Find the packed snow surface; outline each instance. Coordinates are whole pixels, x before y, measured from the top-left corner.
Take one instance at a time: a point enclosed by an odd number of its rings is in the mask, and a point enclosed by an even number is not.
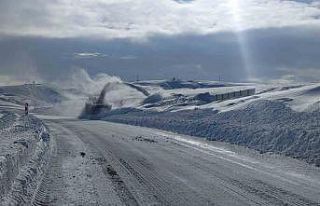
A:
[[[0,205],[320,205],[320,171],[315,165],[320,165],[320,122],[319,102],[320,84],[315,83],[287,84],[279,84],[246,83],[240,84],[204,81],[155,81],[123,82],[118,80],[109,82],[101,104],[112,104],[112,110],[84,117],[150,127],[146,128],[93,120],[88,121],[71,118],[70,114],[80,114],[87,97],[94,98],[101,90],[90,93],[91,89],[59,88],[46,85],[24,85],[12,87],[3,87],[0,91]],[[31,115],[24,115],[24,102],[29,100],[32,107]],[[154,128],[177,132],[172,133]],[[244,92],[255,89],[254,93]],[[222,95],[223,99],[215,98]],[[304,160],[294,160],[292,157]]]

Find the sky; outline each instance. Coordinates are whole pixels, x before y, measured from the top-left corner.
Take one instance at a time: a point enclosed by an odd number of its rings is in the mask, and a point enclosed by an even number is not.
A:
[[[156,0],[52,0],[48,1],[38,0],[0,0],[0,82],[21,81],[55,81],[67,78],[79,69],[84,69],[92,76],[102,73],[117,76],[125,80],[148,79],[170,79],[174,77],[187,80],[204,80],[247,81],[318,81],[320,77],[320,0]]]

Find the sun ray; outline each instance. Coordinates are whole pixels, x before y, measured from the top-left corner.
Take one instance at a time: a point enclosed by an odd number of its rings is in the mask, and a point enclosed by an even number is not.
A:
[[[249,80],[254,79],[253,68],[249,45],[248,42],[247,36],[244,31],[245,30],[244,23],[242,16],[243,12],[241,4],[241,0],[228,0],[228,6],[230,10],[233,23],[233,27],[238,43],[241,54],[242,62],[243,62],[243,66],[247,75],[247,79]]]

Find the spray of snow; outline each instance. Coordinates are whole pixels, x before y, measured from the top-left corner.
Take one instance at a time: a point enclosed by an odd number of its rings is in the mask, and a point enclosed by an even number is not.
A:
[[[133,107],[136,107],[142,102],[145,97],[145,95],[139,91],[126,85],[127,84],[113,83],[108,85],[108,90],[104,98],[104,102],[110,105],[112,105],[112,108]]]
[[[70,76],[63,84],[64,87],[70,89],[74,89],[74,90],[88,95],[97,94],[100,92],[107,83],[121,83],[122,81],[119,77],[111,76],[107,74],[103,73],[98,74],[92,77],[88,74],[86,70],[82,69],[76,69],[78,70],[74,70],[74,71]]]
[[[104,74],[98,74],[92,77],[88,74],[86,70],[82,69],[75,69],[68,78],[62,82],[59,82],[58,88],[62,88],[63,95],[69,99],[63,102],[56,105],[55,106],[58,112],[63,114],[65,116],[72,116],[76,117],[80,114],[89,96],[98,95],[105,85],[109,83],[122,83],[121,79],[117,77]]]
[[[67,80],[61,83],[57,86],[63,89],[63,94],[69,99],[55,106],[63,115],[72,116],[78,116],[84,108],[85,103],[90,96],[98,96],[104,87],[107,86],[107,91],[104,99],[104,103],[112,105],[112,108],[131,107],[137,106],[142,102],[145,97],[145,95],[139,91],[125,84],[119,77],[111,76],[107,74],[101,73],[94,76],[89,75],[86,70],[82,69],[76,69],[70,76]]]

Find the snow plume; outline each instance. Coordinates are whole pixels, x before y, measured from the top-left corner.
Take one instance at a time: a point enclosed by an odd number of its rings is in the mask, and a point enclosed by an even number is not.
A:
[[[82,69],[75,69],[71,74],[70,78],[64,83],[66,89],[67,88],[77,90],[87,95],[95,95],[99,93],[107,83],[121,83],[122,81],[119,77],[111,76],[107,74],[103,73],[98,74],[92,77],[88,74],[86,70]]]
[[[122,83],[121,79],[117,77],[102,73],[96,75],[92,77],[88,74],[86,70],[82,69],[74,69],[70,76],[61,82],[57,82],[57,86],[63,90],[63,94],[69,99],[63,102],[56,105],[57,111],[62,114],[68,116],[78,116],[81,112],[86,102],[90,96],[94,96],[99,95],[100,91],[103,89],[106,84],[111,83]]]
[[[82,69],[76,69],[70,76],[70,77],[58,86],[63,87],[64,95],[69,99],[56,106],[59,111],[65,115],[74,116],[78,116],[81,112],[83,108],[89,97],[98,97],[103,89],[106,91],[104,97],[103,103],[108,104],[112,106],[112,108],[131,107],[135,107],[139,105],[143,101],[145,97],[144,93],[122,81],[120,78],[106,74],[102,73],[96,75],[92,77],[88,74],[86,70]]]
[[[132,107],[136,107],[140,105],[140,103],[144,100],[145,96],[142,92],[132,87],[128,86],[128,84],[124,83],[111,83],[109,84],[105,86],[107,86],[106,90],[107,90],[104,97],[104,103],[106,103],[112,106],[112,108]]]
[[[112,76],[102,73],[96,75],[92,77],[83,69],[79,69],[72,73],[69,83],[69,87],[82,93],[86,96],[98,96],[104,88],[106,90],[104,102],[110,104],[113,108],[126,107],[137,106],[145,96],[144,94],[136,89],[129,86],[118,77]]]

